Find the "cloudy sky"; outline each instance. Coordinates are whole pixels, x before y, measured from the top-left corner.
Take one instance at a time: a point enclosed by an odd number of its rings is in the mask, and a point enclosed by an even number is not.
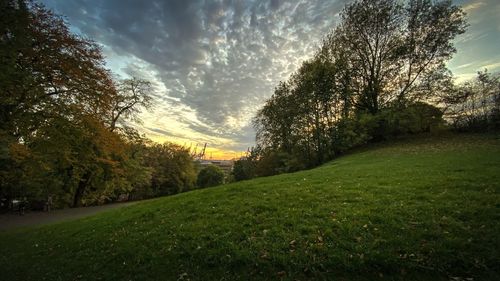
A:
[[[142,113],[143,124],[137,127],[153,140],[162,142],[167,140],[187,145],[192,145],[208,143],[208,157],[212,152],[214,158],[234,158],[254,144],[255,134],[250,123],[252,116],[271,94],[278,81],[284,80],[295,70],[303,60],[309,58],[317,48],[323,35],[333,28],[338,21],[338,14],[348,0],[317,0],[295,1],[273,0],[232,0],[208,1],[168,0],[158,1],[119,0],[42,0],[47,7],[65,16],[73,31],[92,38],[102,46],[109,68],[122,77],[133,76],[148,79],[156,85],[156,99],[154,111]],[[500,0],[456,0],[456,4],[461,5],[468,14],[469,31],[455,41],[458,52],[448,65],[458,79],[462,81],[473,76],[476,71],[486,67],[492,72],[500,70],[500,7]]]

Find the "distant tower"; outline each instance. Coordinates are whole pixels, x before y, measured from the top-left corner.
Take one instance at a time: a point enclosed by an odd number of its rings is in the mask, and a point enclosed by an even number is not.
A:
[[[202,161],[203,160],[205,156],[206,146],[207,148],[207,143],[205,143],[203,148],[201,152],[200,153],[199,157]]]

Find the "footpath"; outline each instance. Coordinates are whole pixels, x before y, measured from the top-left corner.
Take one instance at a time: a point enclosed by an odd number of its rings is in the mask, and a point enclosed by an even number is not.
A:
[[[19,215],[17,212],[13,213],[0,214],[0,231],[5,231],[21,227],[34,226],[70,220],[86,217],[108,210],[129,206],[137,202],[126,202],[124,203],[116,203],[99,206],[96,206],[56,210],[48,212],[31,211],[27,212],[23,215]]]

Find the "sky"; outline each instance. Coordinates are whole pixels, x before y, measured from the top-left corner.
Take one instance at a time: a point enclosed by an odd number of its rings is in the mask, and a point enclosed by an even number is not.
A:
[[[298,68],[301,62],[311,57],[320,44],[322,37],[335,27],[339,20],[339,13],[349,0],[309,0],[303,1],[265,0],[217,0],[209,1],[167,0],[161,1],[117,0],[42,0],[47,7],[64,16],[72,31],[93,39],[102,47],[109,68],[122,78],[137,77],[151,81],[155,86],[155,100],[153,109],[141,113],[142,123],[135,127],[152,140],[160,142],[168,141],[191,147],[202,146],[207,143],[207,157],[215,159],[228,159],[241,156],[244,151],[255,144],[255,133],[250,122],[257,111],[272,94],[275,86]],[[454,4],[460,5],[466,11],[469,25],[467,32],[454,40],[457,52],[448,65],[458,82],[472,78],[478,70],[486,68],[491,72],[500,71],[500,6],[499,0],[455,0]]]

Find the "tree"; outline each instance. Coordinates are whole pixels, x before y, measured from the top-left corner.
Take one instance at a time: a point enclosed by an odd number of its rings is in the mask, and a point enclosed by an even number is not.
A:
[[[295,101],[292,97],[289,83],[282,82],[275,90],[273,96],[269,99],[261,110],[260,109],[253,121],[254,125],[257,130],[257,139],[265,147],[270,146],[283,149],[288,152],[291,148],[292,136],[295,115],[294,112],[297,109]]]
[[[255,175],[255,164],[251,161],[248,159],[240,159],[236,161],[235,160],[233,167],[232,173],[234,177],[234,180],[237,181],[245,180],[253,178]]]
[[[345,78],[339,70],[339,66],[324,59],[320,53],[314,59],[304,62],[297,72],[293,74],[287,82],[282,82],[275,90],[274,94],[259,112],[254,120],[254,125],[257,130],[257,141],[261,147],[283,152],[280,157],[291,158],[283,162],[291,162],[291,159],[300,159],[309,167],[320,164],[332,157],[332,148],[333,142],[331,137],[332,129],[342,116],[349,116],[350,102],[346,100],[345,90],[342,84]]]
[[[451,90],[447,91],[440,101],[443,104],[446,111],[447,118],[451,120],[455,128],[467,130],[487,130],[500,128],[500,75],[494,75],[485,70],[478,72],[476,77],[459,85],[454,86]]]
[[[0,98],[0,123],[3,129],[16,138],[26,141],[47,118],[55,115],[73,118],[78,114],[92,115],[101,119],[105,112],[109,110],[115,90],[109,71],[104,68],[104,60],[99,46],[92,41],[70,33],[62,18],[45,9],[43,6],[22,1],[13,1],[3,0],[2,3],[9,16],[2,19],[1,62],[2,67]]]
[[[347,5],[342,12],[340,24],[326,36],[321,47],[310,60],[303,62],[300,68],[285,82],[280,82],[274,93],[254,118],[254,126],[257,132],[256,138],[258,147],[262,148],[257,167],[264,174],[272,174],[294,170],[301,167],[314,167],[351,148],[372,141],[378,141],[399,135],[429,131],[442,124],[442,112],[430,103],[438,103],[443,92],[449,91],[451,78],[444,64],[455,51],[452,42],[455,37],[465,31],[466,25],[463,11],[449,1],[418,0],[414,1],[380,0],[357,0]],[[399,123],[398,117],[406,120]]]
[[[131,79],[126,79],[121,82],[118,87],[118,92],[115,99],[113,101],[110,120],[110,130],[113,131],[115,130],[119,121],[123,119],[121,123],[128,119],[133,121],[140,122],[138,115],[141,111],[141,108],[150,109],[152,105],[152,86],[150,82],[145,80],[136,78],[135,77]]]
[[[109,117],[120,101],[127,100],[128,95],[123,91],[118,91],[109,71],[104,66],[104,58],[98,45],[88,39],[72,34],[61,17],[54,14],[41,5],[28,1],[1,0],[2,15],[0,22],[0,139],[1,148],[0,193],[3,197],[29,196],[33,199],[46,198],[47,194],[57,194],[56,204],[76,206],[99,203],[110,200],[120,192],[127,192],[149,180],[149,171],[139,165],[140,159],[130,156],[126,132],[117,135],[110,126]],[[151,102],[146,98],[140,98],[139,103],[127,106],[126,110],[121,110],[123,116],[131,116],[136,111],[135,106]]]
[[[62,19],[39,5],[24,1],[9,1],[5,0],[1,2],[2,10],[6,16],[1,18],[0,57],[1,61],[0,90],[0,128],[4,153],[2,161],[6,164],[1,166],[2,184],[1,189],[10,191],[10,196],[24,192],[28,186],[32,186],[44,179],[51,183],[46,161],[49,154],[36,150],[39,143],[51,143],[55,148],[65,146],[60,142],[55,143],[54,130],[49,129],[52,125],[65,123],[69,127],[78,127],[85,120],[101,120],[102,114],[109,109],[109,103],[114,91],[113,84],[108,71],[103,67],[104,63],[99,47],[91,41],[71,34]],[[17,165],[22,174],[15,178],[7,177]],[[22,159],[16,156],[20,151],[24,151]]]
[[[157,196],[174,194],[190,190],[194,185],[196,181],[196,170],[191,156],[188,149],[178,145],[170,143],[166,143],[162,144],[152,144],[145,147],[145,165],[151,168],[152,172],[151,183],[152,195]]]
[[[403,102],[413,98],[414,88],[437,69],[441,67],[446,60],[450,59],[455,50],[451,41],[458,35],[466,31],[465,13],[458,7],[452,5],[451,1],[434,1],[428,0],[408,1],[404,6],[400,1],[392,0],[358,0],[346,6],[341,15],[341,23],[328,38],[326,42],[327,48],[335,49],[339,48],[343,50],[340,58],[336,56],[340,53],[331,49],[331,61],[347,60],[345,66],[349,68],[352,78],[351,86],[354,104],[357,108],[375,114],[383,107],[394,101]]]
[[[222,169],[214,165],[208,165],[199,172],[197,179],[197,185],[202,188],[214,186],[219,185],[224,183],[225,174],[224,173]]]

